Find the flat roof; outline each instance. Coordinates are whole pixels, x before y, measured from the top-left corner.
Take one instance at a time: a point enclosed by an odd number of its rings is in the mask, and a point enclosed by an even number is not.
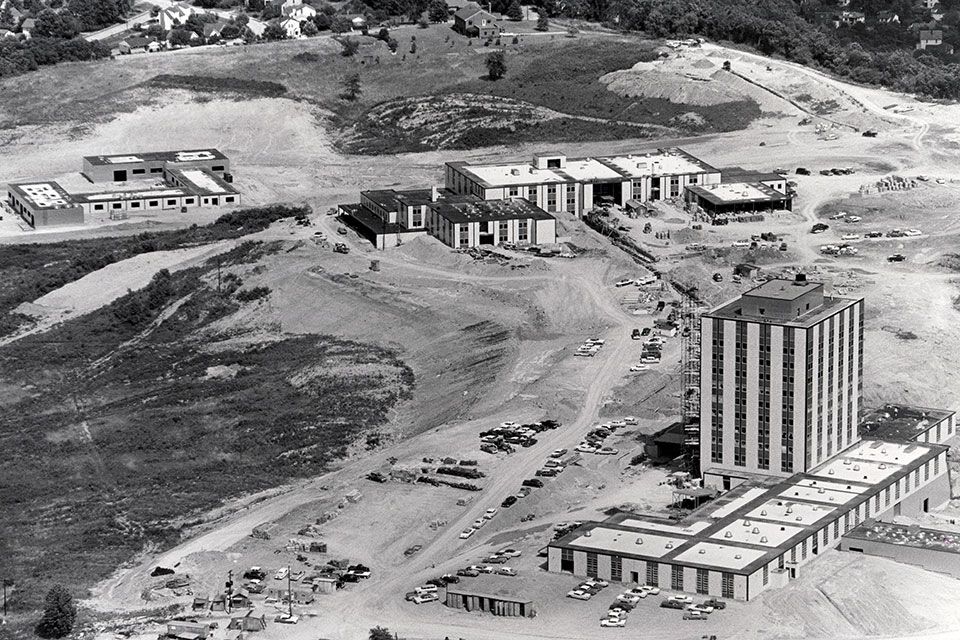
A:
[[[162,161],[169,162],[185,162],[226,159],[225,155],[214,147],[205,149],[156,151],[136,153],[89,156],[85,156],[84,160],[93,165],[104,165],[127,164],[142,162]]]
[[[859,426],[860,433],[876,438],[912,440],[952,416],[955,412],[947,410],[888,403],[868,413],[861,422]]]
[[[847,533],[845,537],[850,538],[880,542],[944,551],[952,553],[960,553],[960,532],[925,528],[913,525],[908,526],[868,520]]]
[[[720,169],[721,177],[722,182],[753,182],[784,181],[788,179],[785,175],[772,172],[757,170],[746,169],[741,167],[726,167]]]
[[[769,316],[744,315],[736,312],[742,308],[742,303],[739,297],[726,303],[703,315],[707,317],[729,320],[745,320],[750,322],[802,328],[812,327],[826,318],[848,307],[860,302],[862,298],[849,298],[833,296],[824,298],[823,304],[795,318],[788,319]]]
[[[765,550],[747,548],[710,542],[698,542],[675,556],[674,560],[679,562],[704,564],[717,567],[738,570],[760,559],[766,554]]]
[[[556,219],[539,207],[524,199],[516,198],[503,200],[482,200],[471,202],[438,202],[432,204],[430,208],[442,217],[452,223],[481,222],[486,221],[520,219],[551,220]]]
[[[37,209],[59,209],[77,206],[73,199],[57,182],[47,181],[43,182],[21,183],[9,183],[7,189],[32,206]]]
[[[792,198],[760,182],[737,182],[706,185],[690,185],[685,188],[705,200],[715,205],[744,204],[763,202],[778,202]]]
[[[175,176],[185,183],[187,188],[198,195],[234,194],[238,192],[232,185],[214,174],[206,170],[198,168],[167,168],[168,173]]]
[[[679,148],[666,148],[650,153],[598,157],[570,158],[560,154],[536,153],[533,158],[565,157],[564,168],[538,169],[532,161],[515,161],[500,163],[471,163],[463,161],[446,163],[451,167],[467,175],[486,188],[551,183],[620,181],[643,177],[692,174],[718,172],[715,168]]]
[[[720,504],[710,513],[708,505],[691,515],[694,521],[668,524],[621,511],[601,523],[587,523],[549,546],[620,554],[630,557],[722,569],[749,575],[788,550],[867,498],[870,493],[908,473],[947,449],[945,445],[891,442],[870,440],[857,443],[809,473],[800,473],[768,487],[751,487],[726,504]]]

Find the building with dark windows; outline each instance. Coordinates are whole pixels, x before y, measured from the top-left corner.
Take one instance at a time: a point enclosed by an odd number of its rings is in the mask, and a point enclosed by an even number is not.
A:
[[[794,280],[770,280],[701,317],[701,440],[700,463],[705,485],[728,489],[753,475],[788,476],[815,467],[856,442],[861,403],[863,354],[863,300],[825,296],[823,284],[808,281],[801,275]]]
[[[550,214],[564,212],[579,215],[605,203],[626,207],[630,199],[638,203],[682,197],[686,186],[718,184],[721,180],[720,171],[678,148],[660,149],[653,153],[619,156],[584,158],[569,158],[562,154],[551,153],[535,154],[532,160],[490,164],[478,164],[460,161],[446,163],[445,186],[455,193],[472,195],[484,200],[525,198]]]

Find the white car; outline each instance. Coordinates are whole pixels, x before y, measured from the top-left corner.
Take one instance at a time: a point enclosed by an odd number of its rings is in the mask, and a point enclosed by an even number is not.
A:
[[[489,520],[493,518],[496,514],[498,509],[494,508],[490,508],[485,511],[483,518]]]
[[[625,602],[631,604],[637,604],[641,598],[638,596],[627,592],[617,596],[616,600],[620,602]]]
[[[597,453],[597,448],[591,446],[586,444],[579,444],[575,449],[575,451],[583,453]]]
[[[522,552],[518,550],[511,548],[507,548],[496,553],[499,555],[510,558],[513,558],[521,556]]]
[[[605,344],[605,340],[600,338],[591,338],[585,341],[587,344],[598,345],[596,346],[601,346]]]
[[[609,586],[609,582],[602,579],[596,578],[590,578],[586,580],[582,583],[591,586],[598,586],[602,588]],[[572,525],[578,526],[582,525],[582,522],[576,522]]]
[[[667,600],[688,604],[692,603],[692,597],[687,595],[675,594],[667,597]]]
[[[634,284],[634,280],[630,279],[624,279],[616,282],[615,285],[617,287],[623,287],[628,286]]]
[[[476,529],[470,528],[467,529],[463,530],[459,536],[462,539],[467,539],[472,536]]]
[[[600,620],[600,627],[624,627],[626,623],[625,619],[616,617],[608,617]]]
[[[589,600],[592,596],[589,592],[577,589],[567,592],[567,597],[580,600]]]
[[[596,454],[601,455],[617,455],[619,452],[619,450],[614,448],[608,447],[602,447],[596,451]]]
[[[490,574],[494,573],[494,567],[490,565],[473,565],[469,567],[481,573]]]
[[[519,425],[517,422],[513,421],[507,421],[502,423],[501,422],[501,427],[508,429],[510,429],[518,427]]]
[[[480,519],[475,520],[472,526],[475,530],[479,529],[485,525],[486,524],[486,520],[482,518],[478,518]]]
[[[858,240],[860,239],[860,235],[856,234],[846,234],[841,237],[842,241],[843,240],[849,241]]]
[[[647,598],[648,592],[638,587],[632,589],[625,593],[636,597],[639,599]]]
[[[550,455],[550,457],[556,459],[558,458],[562,458],[568,451],[565,449],[558,449],[553,451]]]
[[[732,243],[732,246],[736,248],[745,248],[750,246],[750,241],[741,240],[740,241],[736,241]]]
[[[502,566],[496,570],[497,575],[509,576],[517,576],[517,572],[513,568],[506,566]]]
[[[663,345],[666,341],[662,336],[656,335],[647,340],[644,344],[653,345]]]
[[[427,584],[415,588],[414,592],[420,595],[427,594],[436,594],[438,591],[438,586],[431,584]]]
[[[632,416],[628,416],[624,418],[624,420],[625,424],[630,425],[634,425],[638,424],[638,421],[636,417]]]
[[[863,219],[859,216],[851,215],[853,216],[847,216],[845,219],[846,222],[851,223],[857,223],[859,222]]]
[[[610,422],[610,427],[613,428],[621,428],[626,426],[626,421],[622,420],[617,420]]]
[[[642,585],[637,588],[651,595],[658,595],[660,592],[660,588],[656,586],[646,585]]]
[[[708,614],[712,613],[715,610],[712,606],[696,604],[687,605],[686,610],[691,611],[696,611],[701,613]]]
[[[640,363],[634,365],[630,367],[629,372],[644,372],[649,370],[650,368],[648,364]]]
[[[275,580],[282,580],[286,579],[289,573],[289,569],[285,567],[280,569],[276,573],[274,577]]]
[[[923,235],[921,231],[917,229],[908,229],[903,233],[907,236],[912,237]]]
[[[297,624],[299,620],[299,616],[295,615],[290,615],[281,613],[277,615],[273,620],[278,623],[289,624]]]
[[[431,602],[440,600],[437,593],[424,593],[416,595],[412,598],[412,602],[419,605],[420,604]]]

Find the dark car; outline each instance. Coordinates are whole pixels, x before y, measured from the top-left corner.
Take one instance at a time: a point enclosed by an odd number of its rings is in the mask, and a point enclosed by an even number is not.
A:
[[[543,477],[554,477],[559,473],[554,469],[549,468],[540,469],[534,473],[535,475]]]
[[[811,173],[809,169],[802,167],[798,167],[796,170],[796,174],[799,175],[810,175]]]
[[[261,569],[257,568],[253,568],[246,571],[243,575],[243,579],[248,580],[264,580],[266,577],[266,573]]]
[[[429,585],[434,585],[438,587],[442,587],[447,586],[443,579],[439,578],[433,578],[425,582]]]
[[[457,571],[457,576],[464,577],[479,577],[479,572],[475,570],[471,569],[461,569]]]
[[[863,235],[867,238],[879,238],[883,237],[883,233],[878,231],[871,231],[873,232],[868,232]]]
[[[815,223],[811,229],[811,233],[818,234],[816,233],[821,233],[829,229],[829,225],[822,223]]]
[[[681,610],[685,609],[686,605],[682,602],[671,600],[666,600],[666,599],[660,602],[660,607],[664,608],[677,609]]]
[[[644,327],[641,332],[641,336],[646,336],[650,335],[651,331],[651,327]]]
[[[517,502],[517,497],[512,495],[505,498],[501,504],[501,507],[506,508],[510,507]]]
[[[715,598],[711,598],[703,602],[703,606],[707,606],[712,607],[717,610],[725,609],[726,605],[725,601]]]
[[[530,478],[532,479],[527,479],[522,482],[522,485],[525,486],[537,488],[541,488],[545,485],[542,481],[534,478]]]
[[[455,584],[460,582],[460,578],[455,575],[449,574],[444,574],[440,579],[446,584],[451,584],[451,583]]]
[[[888,262],[901,262],[905,260],[905,256],[902,254],[893,254],[887,258]]]

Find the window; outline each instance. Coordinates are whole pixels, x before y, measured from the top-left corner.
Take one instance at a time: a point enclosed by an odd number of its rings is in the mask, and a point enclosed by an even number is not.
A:
[[[547,202],[546,211],[557,211],[557,185],[549,185],[546,188],[547,198]]]
[[[138,201],[131,201],[129,204],[130,208],[140,208],[142,204]]]
[[[142,168],[138,168],[140,169],[134,169],[132,170],[132,174],[137,175],[141,175],[146,173],[146,169]]]
[[[633,180],[631,183],[631,198],[640,201],[642,200],[642,194],[643,180]]]
[[[220,172],[224,171],[225,167],[226,166],[220,165],[216,166],[214,166],[210,169],[215,172]]]
[[[573,572],[574,570],[574,564],[573,549],[562,548],[561,551],[561,558],[560,571]]]
[[[732,573],[722,572],[722,597],[731,599],[734,598],[734,577]]]
[[[413,220],[414,226],[422,226],[422,210],[416,209],[414,211]],[[225,203],[233,203],[235,200],[235,196],[225,196]]]
[[[677,197],[679,194],[679,176],[670,176],[670,197]]]
[[[122,203],[118,202],[114,202],[116,203],[111,203],[111,205],[112,209],[116,210],[117,209],[121,209],[122,207]]]
[[[412,208],[411,221],[411,227],[418,228],[423,226],[423,210],[421,206],[417,206]],[[224,201],[231,202],[234,200],[230,197],[226,197]]]
[[[213,198],[211,198],[211,204],[215,206],[218,206],[219,204],[219,198],[215,197]]]
[[[762,581],[763,585],[767,585],[769,581],[769,565],[765,565],[763,566],[762,575]]]
[[[655,562],[647,562],[646,567],[646,584],[652,586],[659,586],[658,566],[660,566]]]
[[[618,582],[622,581],[622,556],[611,556],[611,580]]]
[[[157,200],[152,200],[148,201],[148,206],[151,207],[155,207],[159,206],[159,201]]]
[[[524,242],[528,241],[528,220],[519,220],[518,223],[518,229],[517,242]]]
[[[699,179],[699,175],[693,174],[695,175],[690,175],[689,178],[688,182],[690,185],[694,185],[698,184]]]
[[[509,197],[518,197],[519,195],[519,187],[509,187],[508,194]]]
[[[94,207],[93,207],[95,211],[100,211],[104,210],[104,205],[102,204],[95,204]]]
[[[191,197],[185,199],[184,202],[185,205],[193,205],[195,201],[195,199]]]
[[[469,228],[467,224],[459,224],[459,247],[469,247]]]
[[[671,565],[671,589],[675,591],[684,591],[683,567],[678,565]]]
[[[588,577],[597,577],[598,569],[598,557],[596,553],[592,552],[587,552],[586,557],[586,573]]]
[[[698,594],[708,594],[709,586],[709,571],[705,569],[697,569],[696,586],[696,590]]]
[[[509,238],[509,222],[505,221],[500,221],[498,225],[498,238],[499,242],[507,242]]]
[[[572,212],[576,212],[576,187],[569,183],[566,187],[566,211]]]
[[[801,560],[805,560],[807,557],[807,541],[805,538],[801,543]]]
[[[176,199],[167,199],[165,203],[169,206],[175,206],[177,203]]]
[[[835,521],[834,522],[834,530],[833,534],[834,538],[840,537],[839,536],[839,519]]]
[[[162,167],[155,167],[150,169],[150,173],[154,174],[158,174],[163,172],[163,171]]]

